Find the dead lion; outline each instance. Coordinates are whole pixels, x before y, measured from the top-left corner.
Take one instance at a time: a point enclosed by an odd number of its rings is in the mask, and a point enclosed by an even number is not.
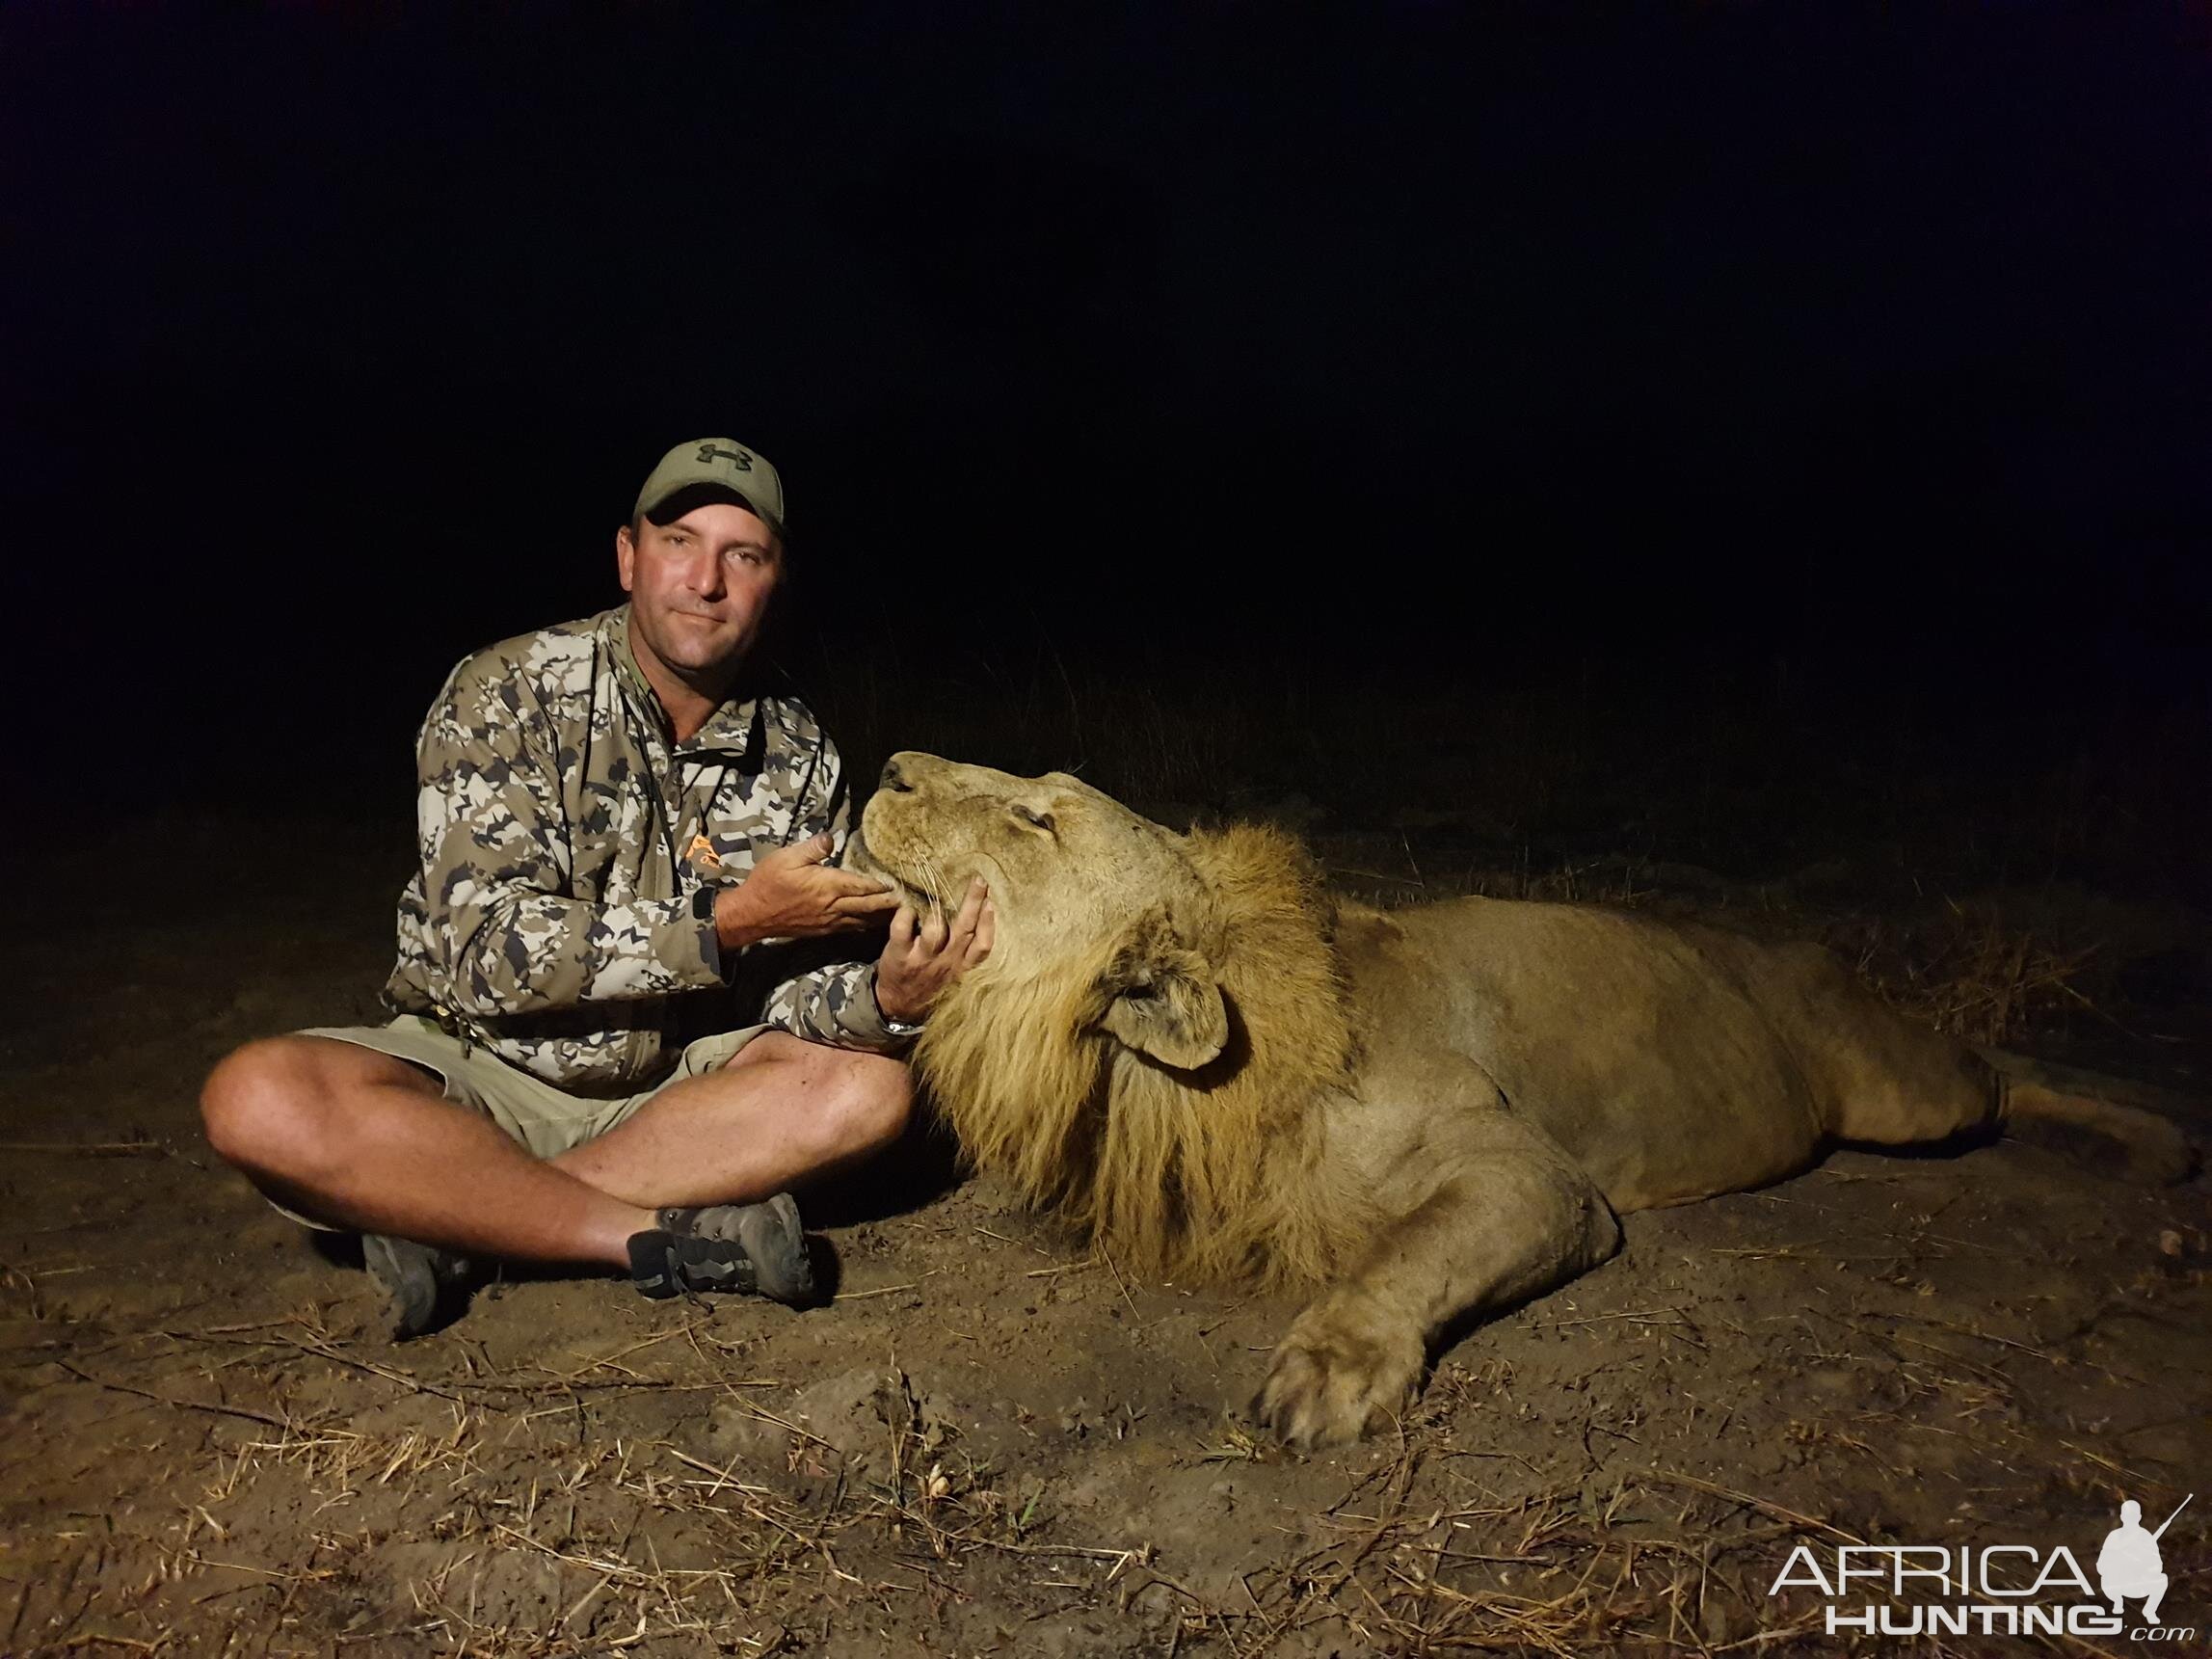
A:
[[[1263,827],[1178,836],[1063,773],[1028,779],[908,752],[887,766],[846,860],[933,902],[984,876],[999,912],[995,952],[946,993],[918,1043],[917,1065],[970,1160],[1091,1232],[1121,1267],[1179,1280],[1305,1282],[1320,1289],[1280,1344],[1254,1408],[1274,1432],[1299,1446],[1354,1439],[1392,1416],[1421,1378],[1427,1344],[1454,1323],[1542,1294],[1604,1261],[1620,1245],[1618,1215],[1768,1184],[1806,1168],[1830,1139],[1903,1145],[1996,1131],[2014,1113],[2058,1117],[2121,1137],[2153,1164],[2185,1169],[2188,1148],[2163,1118],[2008,1081],[1961,1046],[1889,1012],[1828,953],[1578,906],[1469,898],[1386,913],[1331,899],[1298,843]]]

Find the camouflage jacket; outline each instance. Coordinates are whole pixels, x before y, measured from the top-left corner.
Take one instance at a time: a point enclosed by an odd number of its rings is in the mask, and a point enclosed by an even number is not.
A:
[[[398,960],[384,996],[395,1011],[423,1013],[526,1071],[577,1093],[618,1095],[647,1087],[668,1073],[689,1037],[764,1020],[819,1042],[881,1050],[895,1046],[877,1010],[870,964],[824,962],[852,941],[771,942],[728,954],[720,950],[703,892],[742,880],[760,855],[829,828],[840,856],[850,816],[838,751],[796,698],[763,694],[726,702],[692,738],[678,743],[629,648],[626,606],[493,645],[456,666],[418,735],[418,870],[398,903]]]

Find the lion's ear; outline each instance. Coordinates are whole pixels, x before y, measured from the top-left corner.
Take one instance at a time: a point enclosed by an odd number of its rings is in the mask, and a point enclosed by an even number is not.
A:
[[[1177,943],[1164,910],[1156,907],[1138,922],[1113,958],[1101,987],[1109,996],[1101,1024],[1118,1040],[1167,1066],[1186,1071],[1203,1065],[1219,1056],[1228,1039],[1227,1012],[1220,989],[1203,957]]]

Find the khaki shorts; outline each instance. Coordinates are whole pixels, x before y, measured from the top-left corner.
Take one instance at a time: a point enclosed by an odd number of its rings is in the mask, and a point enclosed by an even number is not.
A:
[[[401,1015],[383,1027],[315,1028],[295,1034],[351,1043],[416,1064],[440,1078],[444,1098],[481,1112],[538,1158],[546,1159],[600,1137],[630,1117],[661,1089],[680,1080],[724,1067],[755,1037],[775,1028],[760,1024],[701,1038],[686,1045],[673,1073],[652,1087],[628,1096],[595,1098],[573,1095],[503,1060],[486,1048],[462,1041],[423,1015]],[[280,1211],[306,1225],[324,1231],[338,1230],[270,1199]]]

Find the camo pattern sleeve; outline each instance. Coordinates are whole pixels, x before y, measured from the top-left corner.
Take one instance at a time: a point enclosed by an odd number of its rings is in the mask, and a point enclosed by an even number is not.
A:
[[[891,1034],[875,1002],[873,963],[848,961],[824,965],[781,980],[768,994],[761,1019],[803,1038],[829,1045],[884,1053],[903,1048],[907,1039]],[[823,766],[800,810],[809,816],[792,837],[800,841],[828,829],[833,837],[832,863],[840,862],[850,831],[851,805],[841,785],[841,759],[825,738]]]
[[[418,817],[427,967],[447,1006],[482,1021],[545,1009],[650,998],[722,984],[708,923],[697,917],[685,896],[576,895],[571,852],[577,839],[636,846],[666,839],[652,820],[653,797],[637,789],[586,790],[583,824],[573,823],[563,781],[576,778],[591,733],[546,704],[564,701],[565,656],[556,645],[509,663],[494,647],[458,667],[423,724],[418,744]]]

